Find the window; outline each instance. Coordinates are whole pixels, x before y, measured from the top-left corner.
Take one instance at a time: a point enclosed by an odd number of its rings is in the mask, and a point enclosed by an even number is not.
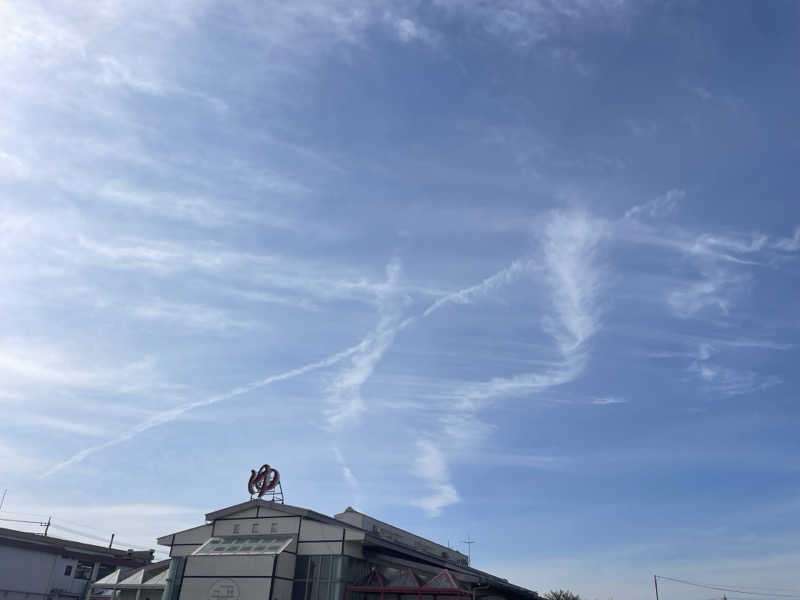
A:
[[[70,576],[72,573],[72,565],[68,565],[65,567],[64,574],[66,576]]]
[[[295,570],[295,579],[292,596],[292,600],[343,600],[346,584],[360,580],[369,572],[370,564],[366,561],[345,556],[321,555],[302,555],[296,557]]]
[[[192,553],[196,555],[219,555],[242,554],[279,554],[292,542],[293,538],[288,536],[227,536],[223,537],[213,537]]]
[[[99,567],[97,577],[98,580],[103,578],[117,570],[116,565],[102,563]]]
[[[87,561],[78,561],[77,566],[75,572],[74,578],[79,579],[89,580],[91,579],[94,563]]]

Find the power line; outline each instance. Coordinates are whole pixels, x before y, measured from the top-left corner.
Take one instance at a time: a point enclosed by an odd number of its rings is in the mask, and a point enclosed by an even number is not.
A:
[[[87,538],[106,543],[108,539],[65,526],[54,522],[51,527]],[[122,540],[117,540],[118,544],[132,548],[147,549],[151,549],[144,545],[136,543],[132,543]],[[158,549],[153,549],[155,553],[166,554],[166,552]]]
[[[0,517],[0,521],[14,522],[19,523],[33,524],[37,524],[43,526],[47,523],[39,521],[23,520],[19,519],[3,518]]]
[[[104,545],[108,543],[109,536],[102,536],[94,535],[82,530],[73,529],[60,524],[65,523],[102,534],[104,530],[85,524],[71,521],[60,518],[52,520],[51,527],[103,543]],[[151,549],[148,545],[116,539],[116,541],[119,545],[126,546],[130,548]],[[0,521],[5,521],[32,524],[37,524],[41,526],[45,526],[46,522],[6,518],[0,517]],[[34,516],[46,517],[47,515],[36,513],[32,513],[9,511],[2,511],[2,514],[8,514]],[[166,551],[154,549],[155,553],[167,555]]]
[[[660,576],[656,575],[655,578],[680,583],[687,585],[719,591],[754,596],[769,598],[791,598],[796,600],[800,600],[800,591],[796,594],[768,593],[745,590],[726,586],[693,582],[681,579],[664,576]]]

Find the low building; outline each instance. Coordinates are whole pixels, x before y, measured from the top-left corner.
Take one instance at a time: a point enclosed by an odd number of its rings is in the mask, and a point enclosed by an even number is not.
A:
[[[116,549],[15,530],[0,528],[0,597],[4,600],[34,600],[41,599],[52,600],[85,598],[89,584],[110,574],[121,568],[140,568],[153,561],[153,550],[141,551]]]
[[[120,600],[332,600],[474,600],[478,597],[499,600],[541,600],[537,593],[512,584],[502,578],[472,568],[464,554],[349,508],[333,518],[311,510],[274,501],[252,500],[206,514],[204,524],[159,538],[157,543],[170,548],[170,561],[131,571],[120,569],[94,584],[94,596],[111,595]]]

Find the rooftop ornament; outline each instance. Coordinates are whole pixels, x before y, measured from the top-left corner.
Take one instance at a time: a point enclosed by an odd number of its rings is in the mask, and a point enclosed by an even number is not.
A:
[[[279,471],[264,463],[257,472],[251,469],[251,475],[248,482],[248,489],[251,499],[256,495],[260,499],[266,495],[270,495],[269,501],[284,503]]]

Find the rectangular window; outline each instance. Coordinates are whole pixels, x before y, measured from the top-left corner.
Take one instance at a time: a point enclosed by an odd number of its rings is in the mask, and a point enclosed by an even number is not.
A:
[[[199,548],[193,552],[193,555],[250,555],[279,554],[293,541],[293,537],[286,536],[214,536]]]
[[[70,576],[72,573],[72,565],[67,565],[65,568],[64,575],[66,576]]]
[[[99,567],[97,577],[98,580],[103,578],[117,570],[116,565],[103,563]]]
[[[366,561],[345,556],[317,555],[297,556],[295,567],[295,577],[292,600],[343,600],[346,584],[358,581],[364,577],[372,565]],[[364,599],[365,595],[353,593],[350,600]]]
[[[74,578],[78,579],[89,580],[91,579],[94,563],[87,561],[78,561],[75,571]]]

